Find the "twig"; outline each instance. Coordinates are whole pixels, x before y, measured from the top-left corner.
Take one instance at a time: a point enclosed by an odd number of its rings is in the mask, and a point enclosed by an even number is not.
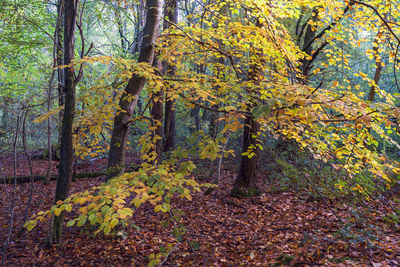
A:
[[[178,25],[165,18],[163,18],[163,20],[169,23],[177,29],[181,31],[185,37],[186,36],[189,40],[198,44],[203,47],[207,47],[212,50],[224,56],[230,60],[231,65],[237,76],[238,77],[240,77],[240,72],[247,77],[249,76],[240,65],[238,65],[236,61],[232,55],[225,51],[220,49],[214,45],[213,45],[201,40],[197,40],[197,39],[191,36],[182,28]]]
[[[289,150],[288,146],[284,140],[285,149],[287,150],[290,159],[293,163],[296,168],[298,169],[301,174],[306,180],[313,188],[321,198],[322,199],[324,203],[335,216],[341,224],[344,224],[341,218],[329,204],[326,199],[323,195],[318,189],[314,183],[308,178],[308,174],[304,173],[302,169],[293,158],[292,155]]]
[[[349,5],[343,10],[343,14],[329,25],[325,28],[309,42],[302,48],[302,51],[306,51],[316,40],[320,38],[328,31],[332,28],[343,18],[350,8],[352,6],[353,6],[356,1],[351,1]]]
[[[49,83],[48,94],[47,107],[47,111],[49,114],[51,107],[52,100],[53,82],[57,69],[56,70],[57,64],[57,44],[58,46],[57,37],[58,36],[60,29],[60,25],[62,16],[60,12],[57,12],[57,21],[56,26],[54,31],[53,46],[52,57],[53,55],[53,67],[51,77]],[[48,163],[48,170],[46,178],[44,180],[45,183],[48,183],[50,181],[52,165],[52,159],[51,136],[51,116],[49,116],[47,120],[47,130],[48,154],[49,158]],[[30,162],[30,156],[28,159],[29,159]],[[25,118],[26,120],[26,115]],[[24,122],[25,124],[25,119]]]
[[[32,163],[30,154],[27,152],[26,137],[26,119],[29,112],[29,110],[27,110],[23,119],[22,130],[22,140],[24,153],[27,158],[28,162],[29,169],[30,175],[30,189],[28,201],[27,205],[25,209],[23,222],[23,226],[27,220],[29,211],[31,205],[33,193],[34,184]],[[25,228],[23,227],[19,230],[18,237],[22,234]]]
[[[226,136],[226,141],[222,149],[222,155],[220,159],[219,158],[218,166],[217,177],[216,184],[218,184],[220,180],[221,167],[223,158],[223,153],[224,153],[226,148],[228,144],[231,133],[228,133],[227,138]]]
[[[393,74],[395,79],[395,83],[397,88],[399,91],[400,93],[400,87],[398,81],[398,79],[396,73],[396,67],[397,59],[400,43],[400,42],[399,42],[396,49],[395,57],[393,63]]]
[[[352,3],[354,3],[362,5],[371,9],[377,14],[380,19],[385,25],[393,37],[400,43],[400,39],[394,32],[389,24],[389,23],[379,12],[375,7],[369,4],[359,1],[355,0],[351,0]]]
[[[15,203],[16,195],[17,175],[16,171],[17,165],[16,161],[17,153],[17,145],[20,125],[20,121],[21,113],[23,109],[21,108],[18,113],[17,118],[16,130],[15,132],[13,146],[13,167],[14,173],[13,186],[12,201],[11,199],[10,213],[8,229],[7,235],[3,246],[1,250],[2,260],[2,266],[4,267],[6,262],[6,257],[7,257],[6,253],[12,238],[12,231],[14,220]]]
[[[172,211],[173,210],[169,210],[169,214],[173,220],[175,226],[178,225],[179,227],[179,222],[176,220],[174,215]],[[183,237],[187,242],[193,253],[194,252],[196,255],[196,251],[195,251],[187,237]]]
[[[167,261],[169,256],[176,250],[177,250],[177,248],[180,243],[178,243],[180,242],[176,243],[174,247],[170,250],[163,261],[158,264],[159,267],[160,267]]]

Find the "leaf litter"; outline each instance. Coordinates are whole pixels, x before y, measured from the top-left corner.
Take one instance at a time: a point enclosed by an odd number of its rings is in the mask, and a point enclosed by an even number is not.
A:
[[[191,242],[178,242],[173,236],[171,227],[164,228],[160,222],[169,218],[167,214],[155,213],[151,205],[144,205],[135,211],[132,220],[134,227],[121,228],[115,236],[93,236],[90,231],[85,233],[75,226],[64,228],[62,246],[44,247],[43,242],[47,233],[48,226],[45,222],[31,231],[18,235],[23,223],[23,213],[27,204],[30,187],[29,183],[17,185],[14,228],[11,243],[7,253],[7,266],[145,266],[148,262],[148,256],[153,253],[157,254],[168,242],[176,245],[163,266],[311,266],[315,265],[332,266],[400,266],[400,230],[385,219],[391,211],[379,202],[370,202],[366,205],[355,206],[336,199],[328,199],[329,203],[341,218],[342,224],[321,201],[311,201],[292,191],[277,193],[268,192],[268,188],[264,186],[265,193],[259,197],[244,199],[239,199],[229,196],[236,173],[235,169],[224,169],[218,187],[209,195],[195,194],[192,201],[177,199],[171,202],[174,208],[183,210],[182,223],[186,229],[185,238]],[[51,207],[55,188],[55,180],[46,186],[39,182],[34,183],[32,206],[29,215]],[[9,198],[13,186],[1,183],[0,212],[0,234],[2,243],[7,234],[10,202]],[[80,179],[72,184],[71,193],[78,192],[100,184],[105,179],[101,177]],[[80,170],[85,171],[101,170],[107,164],[103,158],[80,165]],[[1,158],[1,176],[12,175],[7,158]],[[34,160],[34,174],[45,174],[45,161]],[[18,175],[28,175],[27,164],[20,160]],[[361,220],[359,214],[365,215]]]

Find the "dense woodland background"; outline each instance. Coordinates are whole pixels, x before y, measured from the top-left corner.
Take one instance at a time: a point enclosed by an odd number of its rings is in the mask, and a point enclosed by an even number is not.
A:
[[[400,266],[400,206],[399,86],[400,8],[398,1],[384,0],[315,1],[311,0],[217,0],[0,0],[0,217],[1,257],[3,266],[101,265],[266,266],[347,266],[351,265]]]

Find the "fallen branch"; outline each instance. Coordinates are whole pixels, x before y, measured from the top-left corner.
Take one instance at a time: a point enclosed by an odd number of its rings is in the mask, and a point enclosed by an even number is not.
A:
[[[87,172],[79,173],[75,175],[75,178],[93,178],[98,177],[104,175],[106,175],[106,172],[102,171],[104,172]],[[26,183],[30,182],[31,176],[29,175],[25,175],[27,176],[20,176],[16,177],[17,183],[19,184]],[[35,175],[31,177],[34,182],[39,181],[43,181],[46,175]],[[14,178],[15,177],[4,177],[4,183],[9,184],[13,182]],[[49,180],[56,180],[58,176],[58,175],[52,175]]]

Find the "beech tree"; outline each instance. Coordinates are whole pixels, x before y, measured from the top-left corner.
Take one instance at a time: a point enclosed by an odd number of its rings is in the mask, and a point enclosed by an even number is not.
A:
[[[125,166],[125,157],[129,128],[134,109],[136,108],[137,102],[141,93],[144,88],[146,81],[145,77],[135,74],[134,74],[128,83],[120,99],[119,108],[115,116],[108,158],[108,164],[109,178],[124,172]],[[138,62],[152,64],[154,55],[154,48],[157,37],[159,33],[159,28],[161,17],[161,5],[162,1],[158,0],[148,0],[147,3],[146,22],[143,31],[143,37]]]
[[[65,99],[61,132],[61,139],[59,171],[54,202],[57,203],[61,202],[67,198],[69,193],[72,176],[73,156],[73,142],[72,138],[74,117],[75,113],[75,84],[76,82],[74,69],[72,65],[64,69],[63,95]],[[64,16],[63,27],[64,31],[63,35],[64,43],[64,62],[70,64],[71,64],[74,57],[74,35],[79,0],[64,0],[63,5]],[[61,235],[63,226],[64,212],[58,216],[54,216],[51,223],[48,240],[49,244],[61,243]]]
[[[169,151],[174,148],[175,144],[176,132],[176,121],[175,100],[169,95],[167,87],[167,91],[165,95],[166,100],[165,103],[164,127],[163,146],[163,151]],[[164,14],[165,19],[163,25],[164,30],[167,30],[175,24],[175,26],[178,22],[178,9],[177,0],[166,0]],[[173,77],[175,74],[175,68],[170,64],[163,62],[164,71],[166,76]]]

